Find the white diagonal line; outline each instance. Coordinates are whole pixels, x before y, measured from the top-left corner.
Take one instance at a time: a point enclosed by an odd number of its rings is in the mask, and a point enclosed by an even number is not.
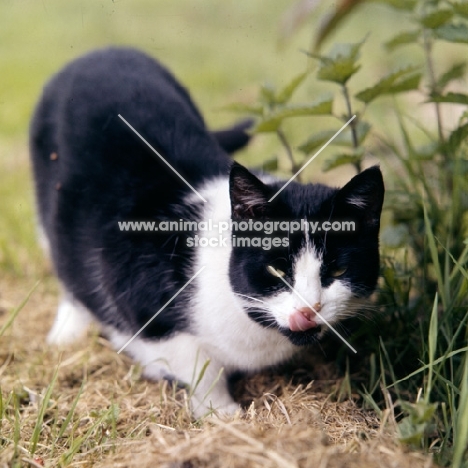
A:
[[[292,182],[294,178],[304,170],[323,150],[343,131],[356,117],[356,115],[353,115],[330,139],[323,145],[321,149],[314,154],[291,178],[267,201],[270,202],[283,190]]]
[[[169,164],[163,156],[143,137],[121,114],[118,114],[118,117],[138,136],[157,156],[187,185],[202,201],[206,203],[206,199],[179,173],[173,166]]]
[[[335,330],[329,322],[304,299],[301,294],[297,291],[283,278],[278,274],[277,277],[283,281],[291,290],[294,293],[311,309],[315,312],[332,331],[355,353],[357,354],[357,350],[340,334]]]
[[[206,267],[202,267],[198,272],[193,275],[187,283],[175,294],[162,306],[160,310],[153,315],[130,339],[121,347],[117,353],[119,354],[139,335],[157,316],[159,314],[187,287]]]

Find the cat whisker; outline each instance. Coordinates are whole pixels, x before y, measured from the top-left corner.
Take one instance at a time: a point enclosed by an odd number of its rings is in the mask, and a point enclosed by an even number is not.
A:
[[[348,310],[350,309],[344,308],[337,308],[335,312],[340,319],[340,320],[350,318],[357,318],[363,321],[376,322],[375,314],[370,315],[359,309],[354,309]]]
[[[263,303],[268,305],[265,301],[259,300],[261,299],[256,298],[246,295],[238,293],[234,293],[235,295],[249,299],[253,301],[255,301]]]
[[[268,312],[274,311],[272,312],[278,313],[277,309],[272,305],[268,303],[257,298],[256,298],[246,295],[238,293],[234,293],[235,295],[257,302],[259,302],[266,305],[259,309],[260,310]],[[270,319],[273,325],[273,327],[278,327],[278,323],[274,317],[268,317],[269,321]],[[254,307],[259,308],[258,303],[257,305],[256,303]],[[247,309],[251,309],[251,306],[246,306]]]

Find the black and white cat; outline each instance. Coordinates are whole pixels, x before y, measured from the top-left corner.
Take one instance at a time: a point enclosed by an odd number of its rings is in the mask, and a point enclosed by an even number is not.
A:
[[[93,52],[72,62],[48,82],[31,124],[31,149],[40,225],[64,294],[48,342],[65,345],[83,334],[91,321],[96,320],[116,348],[122,349],[144,366],[145,376],[154,379],[170,378],[192,386],[192,408],[197,417],[213,408],[227,414],[239,409],[227,390],[227,376],[238,371],[254,371],[289,359],[303,345],[314,343],[329,325],[354,313],[358,304],[375,290],[379,269],[378,235],[384,188],[380,170],[376,167],[363,171],[340,190],[317,184],[301,185],[293,181],[270,202],[284,183],[267,176],[257,176],[232,161],[228,153],[247,143],[244,125],[218,134],[209,132],[187,92],[163,66],[145,54],[132,49],[112,48]],[[244,232],[238,225],[219,234],[215,226],[228,221],[286,221],[301,220],[327,222],[352,220],[357,228],[353,233],[328,230],[283,232],[277,223],[268,235],[264,232]],[[211,231],[132,231],[121,230],[122,221],[211,221]],[[240,245],[232,240],[240,236],[283,239],[278,245],[266,249],[264,244]],[[221,237],[230,241],[219,246],[195,247],[192,240],[199,235],[209,240]],[[155,148],[178,173],[173,171],[132,131],[119,114]],[[208,360],[205,373],[197,386],[193,385]]]

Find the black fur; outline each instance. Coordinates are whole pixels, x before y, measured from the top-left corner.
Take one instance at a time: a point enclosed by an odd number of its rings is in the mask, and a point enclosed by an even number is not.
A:
[[[188,280],[190,256],[180,233],[162,235],[122,232],[117,230],[117,221],[132,219],[196,219],[198,205],[183,206],[180,202],[190,189],[158,159],[117,115],[122,114],[194,186],[211,177],[227,173],[231,164],[230,158],[208,131],[201,116],[186,91],[163,66],[145,54],[129,49],[107,49],[97,51],[76,60],[51,79],[46,87],[31,124],[31,149],[40,221],[51,244],[51,253],[57,275],[71,293],[104,322],[125,330],[136,331]],[[147,336],[161,336],[183,327],[185,298],[191,293],[189,289],[160,314],[143,333]],[[53,153],[59,155],[56,160],[50,158]]]

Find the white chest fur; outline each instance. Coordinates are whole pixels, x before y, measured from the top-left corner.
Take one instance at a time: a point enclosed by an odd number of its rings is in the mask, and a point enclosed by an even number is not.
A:
[[[197,291],[193,300],[193,320],[194,330],[206,350],[227,369],[257,370],[263,367],[281,362],[291,357],[297,348],[275,329],[268,329],[258,324],[249,318],[239,299],[232,290],[229,278],[229,262],[232,247],[228,245],[219,247],[199,247],[197,251],[194,272],[205,267],[196,281]],[[230,206],[228,180],[218,179],[206,186],[201,194],[208,200],[204,208],[204,220],[211,219],[213,226],[230,219]],[[200,233],[200,235],[219,238],[218,228],[211,231]],[[230,231],[221,234],[230,239]]]

